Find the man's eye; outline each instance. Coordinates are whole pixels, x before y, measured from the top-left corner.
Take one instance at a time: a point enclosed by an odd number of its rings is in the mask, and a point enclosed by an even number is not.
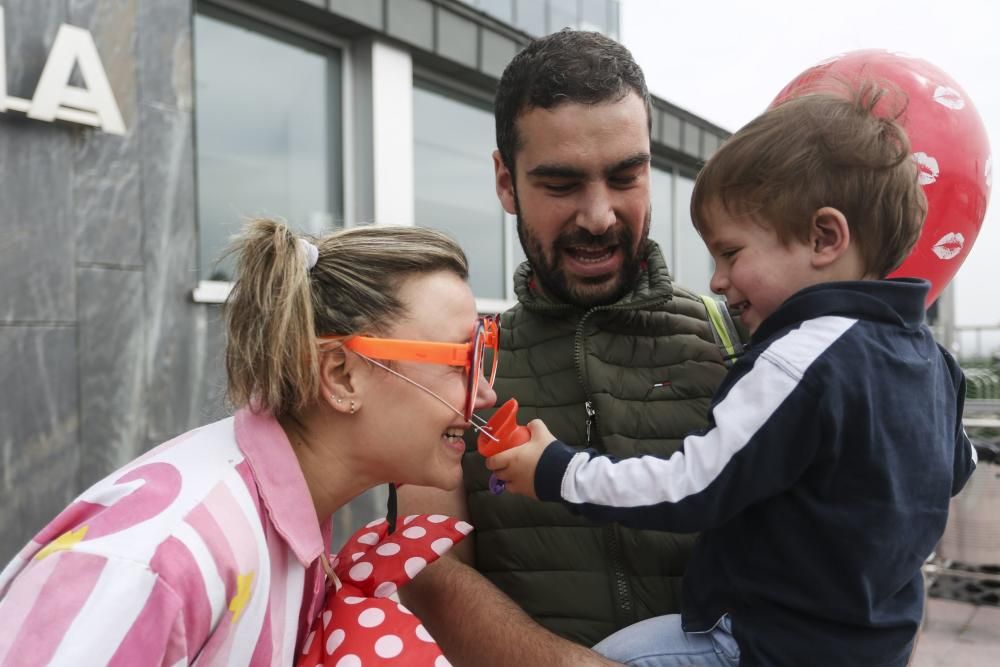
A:
[[[631,186],[635,184],[637,180],[637,176],[631,175],[633,176],[619,176],[613,177],[609,179],[611,184],[616,187],[627,187]]]
[[[546,190],[555,193],[567,193],[571,191],[576,185],[575,183],[546,183],[544,186]]]

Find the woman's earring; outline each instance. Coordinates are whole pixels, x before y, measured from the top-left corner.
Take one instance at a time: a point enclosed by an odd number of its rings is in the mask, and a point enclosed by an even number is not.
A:
[[[355,401],[351,400],[350,402],[350,406],[349,410],[350,414],[355,414],[356,410],[356,408]]]

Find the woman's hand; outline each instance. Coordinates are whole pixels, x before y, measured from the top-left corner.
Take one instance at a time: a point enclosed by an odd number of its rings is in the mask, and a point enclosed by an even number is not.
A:
[[[531,433],[531,439],[520,445],[499,453],[486,459],[486,467],[494,473],[497,478],[505,482],[506,490],[536,499],[534,480],[537,463],[546,447],[556,439],[541,420],[536,419],[526,424]]]

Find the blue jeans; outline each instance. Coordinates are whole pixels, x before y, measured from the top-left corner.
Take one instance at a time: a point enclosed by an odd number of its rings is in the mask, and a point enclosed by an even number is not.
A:
[[[728,614],[723,616],[712,629],[704,632],[686,632],[681,628],[681,615],[675,614],[651,618],[622,629],[606,638],[593,647],[595,651],[613,660],[635,667],[738,667],[741,652],[731,632],[731,620]]]

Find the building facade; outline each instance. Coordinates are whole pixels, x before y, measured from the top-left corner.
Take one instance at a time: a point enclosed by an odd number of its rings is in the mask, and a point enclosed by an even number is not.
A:
[[[619,36],[617,0],[81,0],[70,2],[1,0],[0,16],[0,393],[0,562],[4,562],[78,493],[143,451],[184,431],[225,415],[220,304],[227,294],[231,267],[218,257],[244,216],[280,216],[307,233],[366,223],[428,225],[448,231],[463,244],[473,268],[472,285],[482,311],[500,311],[514,299],[510,277],[522,257],[513,220],[496,203],[490,154],[495,146],[491,105],[494,87],[507,61],[532,37],[571,25]],[[653,99],[653,233],[680,281],[706,292],[711,265],[686,216],[696,169],[728,133],[664,100]],[[377,490],[355,501],[338,515],[335,540],[384,511],[384,492]]]

